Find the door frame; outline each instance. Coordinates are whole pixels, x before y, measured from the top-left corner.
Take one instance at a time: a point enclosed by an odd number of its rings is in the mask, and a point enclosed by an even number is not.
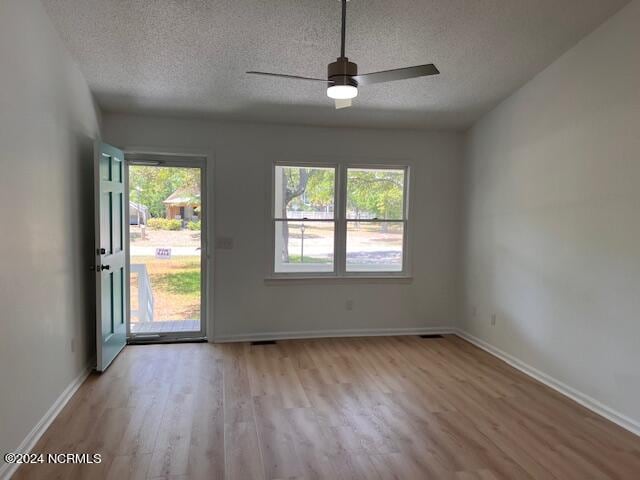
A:
[[[208,339],[208,332],[213,332],[213,269],[211,265],[213,251],[209,240],[213,237],[214,212],[213,195],[209,195],[208,189],[209,185],[214,185],[214,162],[212,152],[199,150],[144,147],[123,147],[125,162],[125,205],[129,206],[129,167],[132,163],[141,165],[148,161],[148,166],[169,167],[188,167],[201,169],[201,197],[204,208],[204,213],[201,217],[201,243],[202,247],[201,264],[201,299],[200,332],[176,332],[159,336],[143,335],[132,335],[130,330],[131,314],[131,303],[127,301],[126,316],[127,343],[156,343]],[[127,220],[125,224],[125,233],[127,242],[129,248],[130,225],[127,211]],[[130,265],[130,249],[127,247],[126,258],[127,269]],[[126,282],[127,295],[130,295],[130,281]]]

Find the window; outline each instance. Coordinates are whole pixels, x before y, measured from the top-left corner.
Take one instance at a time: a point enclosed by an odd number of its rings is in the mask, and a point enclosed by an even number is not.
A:
[[[346,272],[403,272],[405,216],[404,208],[405,200],[405,169],[398,169],[347,168],[346,209]]]
[[[273,275],[316,276],[339,276],[398,275],[406,274],[407,189],[408,171],[406,167],[335,166],[276,163],[273,170],[273,203],[272,228],[274,252]]]
[[[331,273],[335,271],[335,235],[336,229],[335,208],[335,197],[336,169],[323,167],[295,166],[275,165],[274,180],[274,218],[275,252],[274,272],[279,273]]]

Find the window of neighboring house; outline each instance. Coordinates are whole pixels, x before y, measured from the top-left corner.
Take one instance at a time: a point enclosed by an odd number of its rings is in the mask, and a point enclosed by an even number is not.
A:
[[[406,244],[408,167],[335,166],[275,163],[273,171],[273,224],[274,252],[273,271],[274,275],[315,276],[407,275]]]

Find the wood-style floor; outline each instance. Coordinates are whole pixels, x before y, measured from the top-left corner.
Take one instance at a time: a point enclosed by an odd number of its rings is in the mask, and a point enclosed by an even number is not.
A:
[[[187,344],[128,347],[105,374],[90,376],[35,447],[35,452],[83,452],[103,454],[103,462],[98,465],[52,465],[22,466],[15,479],[227,479],[485,479],[640,479],[640,438],[603,419],[453,335],[439,339],[392,337],[283,341],[274,346]]]

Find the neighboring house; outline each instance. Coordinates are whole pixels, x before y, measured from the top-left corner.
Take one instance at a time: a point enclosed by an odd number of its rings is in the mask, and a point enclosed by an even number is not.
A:
[[[178,189],[165,200],[163,202],[165,206],[167,219],[179,219],[185,221],[196,221],[199,219],[200,197],[200,193],[197,187],[183,187]]]
[[[131,201],[129,203],[129,225],[146,225],[146,222],[149,217],[149,210],[147,206]]]

